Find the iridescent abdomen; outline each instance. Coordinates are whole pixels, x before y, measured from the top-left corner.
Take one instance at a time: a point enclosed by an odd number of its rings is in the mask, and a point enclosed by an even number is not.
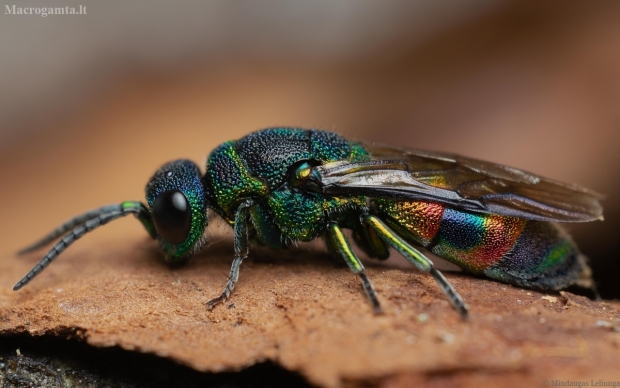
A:
[[[447,208],[440,204],[427,202],[395,201],[379,199],[377,203],[379,212],[398,233],[408,240],[420,244],[437,255],[458,265],[466,270],[520,286],[557,289],[578,283],[585,285],[582,280],[587,278],[588,267],[567,234],[557,224],[489,214],[476,214]]]

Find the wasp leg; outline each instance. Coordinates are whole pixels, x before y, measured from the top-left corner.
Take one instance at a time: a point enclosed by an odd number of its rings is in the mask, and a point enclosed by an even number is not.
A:
[[[373,306],[374,312],[378,314],[382,313],[381,307],[378,300],[377,295],[370,281],[366,275],[362,263],[352,250],[347,240],[340,227],[334,222],[333,222],[328,225],[329,240],[330,238],[331,245],[340,255],[345,261],[353,272],[360,277],[364,289]]]
[[[240,266],[243,260],[247,257],[249,252],[248,247],[248,228],[247,228],[249,209],[253,206],[253,201],[247,200],[240,205],[235,215],[234,232],[234,243],[235,257],[232,264],[228,281],[224,290],[220,296],[211,300],[207,304],[207,309],[211,311],[216,304],[226,301],[229,297],[235,286],[235,284],[238,280]]]
[[[377,233],[385,242],[393,247],[422,272],[430,273],[439,285],[442,290],[448,297],[451,303],[460,314],[463,319],[466,319],[468,315],[468,308],[462,298],[447,280],[442,273],[433,267],[433,263],[429,259],[394,232],[377,217],[372,215],[364,215],[363,222],[373,228]]]
[[[360,223],[353,230],[353,237],[358,246],[371,258],[375,258],[379,260],[384,260],[388,259],[390,253],[386,245],[373,229],[366,225]]]
[[[595,283],[593,281],[589,288],[593,292],[595,300],[598,302],[602,302],[603,300],[599,293]]]

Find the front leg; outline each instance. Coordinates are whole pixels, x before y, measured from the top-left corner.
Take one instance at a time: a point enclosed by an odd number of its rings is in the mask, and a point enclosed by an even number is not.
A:
[[[252,200],[248,199],[239,206],[235,215],[234,230],[234,243],[235,257],[232,264],[228,281],[224,290],[220,296],[211,300],[207,304],[207,309],[212,310],[215,305],[228,299],[233,290],[238,279],[240,266],[242,262],[248,255],[248,231],[247,226],[249,209],[253,206],[254,202]]]

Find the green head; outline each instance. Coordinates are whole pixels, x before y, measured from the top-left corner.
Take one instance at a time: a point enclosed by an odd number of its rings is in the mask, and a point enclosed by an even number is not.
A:
[[[200,170],[193,162],[186,160],[178,160],[166,164],[157,171],[146,186],[146,195],[148,206],[136,201],[128,201],[95,209],[73,218],[64,223],[49,234],[20,252],[22,254],[36,250],[61,237],[62,237],[35,267],[14,286],[13,290],[19,290],[40,273],[68,247],[78,239],[90,232],[116,219],[132,214],[138,218],[152,237],[157,239],[169,262],[177,262],[189,256],[200,247],[204,231],[207,225],[206,207],[207,205],[206,194],[200,179]]]
[[[207,202],[204,188],[201,182],[201,174],[197,165],[190,160],[177,160],[163,165],[152,177],[146,187],[146,198],[152,219],[152,225],[145,224],[149,233],[159,241],[160,246],[164,252],[168,261],[175,262],[184,259],[200,248],[204,231],[208,223],[206,212]]]

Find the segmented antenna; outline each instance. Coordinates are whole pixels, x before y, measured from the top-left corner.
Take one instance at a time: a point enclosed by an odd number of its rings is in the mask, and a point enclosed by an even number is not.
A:
[[[84,235],[103,225],[113,220],[130,214],[134,214],[144,223],[147,218],[150,218],[147,208],[141,202],[124,202],[120,204],[105,206],[96,210],[90,211],[67,222],[40,241],[22,251],[27,251],[32,250],[34,246],[41,246],[64,233],[70,228],[66,225],[70,225],[74,222],[79,225],[73,229],[54,245],[50,251],[41,259],[39,263],[32,268],[13,288],[15,292],[30,282],[33,278],[39,274],[69,246]],[[87,221],[79,221],[87,218]]]
[[[36,250],[52,242],[72,229],[100,216],[103,214],[118,210],[119,205],[108,205],[100,208],[91,210],[81,215],[75,217],[67,221],[38,241],[20,251],[16,254],[21,255]]]

